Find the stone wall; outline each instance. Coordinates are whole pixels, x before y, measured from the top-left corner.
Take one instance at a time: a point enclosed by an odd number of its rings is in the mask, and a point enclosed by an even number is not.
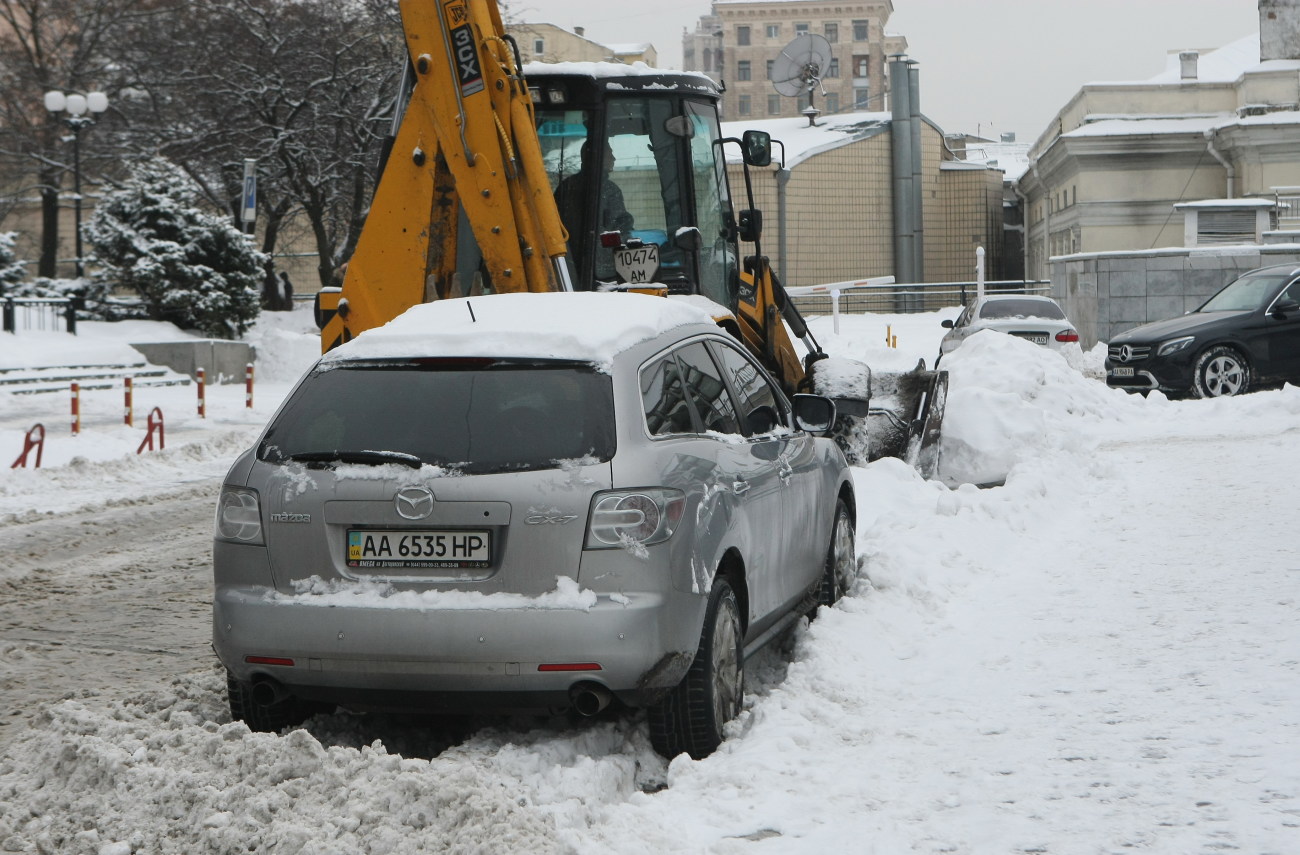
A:
[[[1176,248],[1131,252],[1086,253],[1052,258],[1050,262],[1052,293],[1077,327],[1085,351],[1123,331],[1149,322],[1173,317],[1195,309],[1219,289],[1249,269],[1300,261],[1300,244],[1281,245],[1198,248]]]

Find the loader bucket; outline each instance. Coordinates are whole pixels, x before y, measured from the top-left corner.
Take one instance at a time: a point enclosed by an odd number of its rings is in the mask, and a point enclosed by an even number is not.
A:
[[[939,442],[948,386],[947,371],[927,370],[923,360],[911,371],[900,374],[875,374],[863,363],[841,358],[827,358],[813,364],[813,391],[836,400],[838,413],[833,435],[851,464],[861,464],[884,457],[897,457],[905,460],[928,479],[935,476],[939,460]]]

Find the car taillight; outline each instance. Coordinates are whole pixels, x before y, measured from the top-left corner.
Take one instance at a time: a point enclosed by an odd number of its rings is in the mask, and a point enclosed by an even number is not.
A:
[[[1074,329],[1067,329],[1057,333],[1055,336],[1055,340],[1059,342],[1079,342],[1079,335]]]
[[[631,544],[648,545],[665,541],[671,537],[682,515],[686,496],[679,489],[651,488],[632,491],[610,491],[599,493],[594,497],[587,528],[586,549],[614,548]]]
[[[263,537],[258,494],[253,490],[245,488],[224,487],[220,495],[216,517],[216,534],[221,539],[250,544],[263,544]]]

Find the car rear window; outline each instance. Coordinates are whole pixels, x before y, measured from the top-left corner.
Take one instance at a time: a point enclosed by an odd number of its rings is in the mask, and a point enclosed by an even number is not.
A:
[[[980,310],[980,317],[986,319],[1031,317],[1062,320],[1066,317],[1058,305],[1053,302],[1038,300],[1012,299],[1008,300],[995,300],[985,303]]]
[[[270,462],[356,460],[375,452],[414,456],[424,463],[449,467],[469,474],[551,468],[566,460],[589,457],[606,460],[613,456],[615,440],[611,378],[586,364],[545,362],[428,359],[413,361],[361,361],[314,372],[304,381],[271,426],[259,449],[259,457]],[[375,463],[385,462],[381,455],[372,455]]]

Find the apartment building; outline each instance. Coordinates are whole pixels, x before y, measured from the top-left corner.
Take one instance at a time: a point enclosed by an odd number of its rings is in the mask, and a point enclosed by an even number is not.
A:
[[[714,0],[711,13],[700,18],[694,31],[683,34],[683,69],[702,72],[727,85],[722,108],[726,120],[798,116],[810,103],[822,113],[832,114],[847,111],[880,111],[888,109],[888,57],[906,52],[907,38],[885,32],[893,7],[892,0],[869,2],[824,2],[820,0]],[[807,97],[787,97],[777,92],[771,81],[781,66],[783,49],[802,34],[820,35],[829,43],[831,55],[820,82]]]

